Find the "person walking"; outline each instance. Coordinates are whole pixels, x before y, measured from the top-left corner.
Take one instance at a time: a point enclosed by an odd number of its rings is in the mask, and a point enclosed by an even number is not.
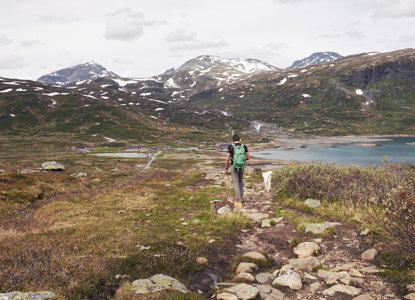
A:
[[[232,179],[236,196],[235,202],[235,206],[241,207],[243,200],[243,177],[245,162],[250,159],[250,158],[247,146],[241,143],[239,135],[234,134],[232,138],[233,142],[228,148],[227,156],[225,163],[225,173],[229,173],[229,163],[231,166],[231,171]]]

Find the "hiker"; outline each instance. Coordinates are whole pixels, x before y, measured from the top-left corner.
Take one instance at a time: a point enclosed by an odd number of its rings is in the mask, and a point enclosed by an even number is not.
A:
[[[243,197],[243,174],[246,160],[250,158],[247,146],[241,143],[239,135],[234,134],[232,138],[233,142],[228,148],[228,151],[225,163],[226,174],[228,173],[229,167],[229,162],[231,165],[231,173],[235,191],[236,197],[235,206],[242,207]]]

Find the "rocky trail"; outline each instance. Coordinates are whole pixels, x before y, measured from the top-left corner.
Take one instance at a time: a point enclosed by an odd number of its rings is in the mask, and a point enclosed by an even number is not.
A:
[[[305,230],[298,229],[289,216],[285,217],[278,217],[274,214],[280,208],[278,204],[271,201],[271,196],[265,192],[262,183],[246,184],[245,193],[245,203],[239,210],[253,222],[253,228],[243,229],[238,238],[230,241],[231,245],[214,254],[222,258],[208,263],[216,264],[229,262],[238,257],[238,264],[236,268],[229,271],[226,277],[216,283],[217,292],[210,298],[217,299],[264,299],[268,300],[285,299],[317,299],[321,300],[340,299],[346,300],[351,299],[361,300],[378,299],[402,299],[395,295],[395,287],[378,274],[381,270],[372,262],[378,252],[367,245],[365,233],[357,232],[354,224],[339,223],[329,219],[326,223],[307,224]],[[207,175],[207,179],[211,179],[217,184],[232,185],[230,177],[222,174],[213,173]],[[308,213],[295,211],[305,217],[314,217]],[[210,274],[207,283],[216,278]],[[214,267],[210,266],[210,271],[214,271]],[[415,299],[408,296],[404,299]]]

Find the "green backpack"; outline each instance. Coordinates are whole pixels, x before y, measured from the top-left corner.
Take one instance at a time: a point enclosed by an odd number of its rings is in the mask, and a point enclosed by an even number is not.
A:
[[[240,170],[244,170],[245,162],[246,159],[245,148],[244,144],[238,145],[240,146],[235,146],[235,144],[232,144],[232,145],[234,149],[233,160],[233,164],[232,164],[234,168],[235,169],[239,172]]]

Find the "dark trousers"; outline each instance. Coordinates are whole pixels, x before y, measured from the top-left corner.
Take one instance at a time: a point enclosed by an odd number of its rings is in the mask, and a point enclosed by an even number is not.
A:
[[[231,174],[232,178],[237,201],[240,202],[242,201],[243,193],[243,169],[239,169],[239,171],[237,170],[232,166],[231,169]]]

